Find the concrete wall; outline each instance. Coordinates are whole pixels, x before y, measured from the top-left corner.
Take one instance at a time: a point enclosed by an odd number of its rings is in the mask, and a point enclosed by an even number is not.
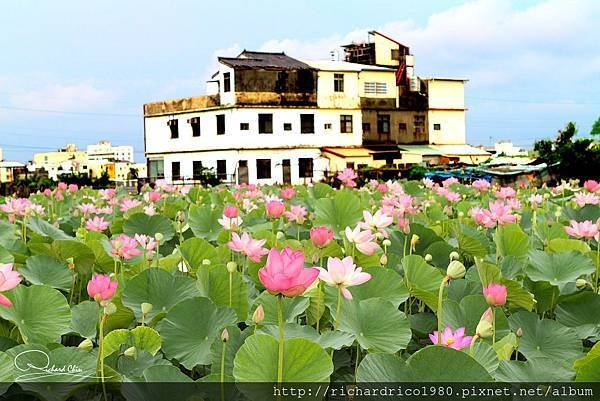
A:
[[[360,108],[359,81],[358,77],[360,73],[352,71],[319,71],[318,76],[318,88],[317,99],[318,107],[323,108],[331,108],[356,109]],[[334,78],[335,74],[343,74],[344,80],[343,84],[344,88],[344,92],[335,92],[334,87]]]
[[[390,115],[390,143],[408,144],[413,143],[427,143],[428,138],[427,133],[428,128],[427,121],[427,113],[425,112],[380,110],[382,111],[370,110],[363,110],[363,123],[370,123],[370,132],[363,132],[363,137],[366,143],[376,143],[380,142],[380,138],[377,127],[377,116],[381,114]],[[416,115],[425,116],[425,124],[421,132],[418,134],[414,123]],[[400,123],[406,124],[406,131],[400,131]]]
[[[428,87],[429,107],[431,109],[465,109],[464,96],[464,81],[458,80],[428,79],[427,82]]]
[[[384,37],[376,33],[373,36],[373,42],[375,45],[375,60],[377,65],[396,66],[399,64],[398,60],[393,60],[391,56],[392,49],[399,49],[399,45],[391,40]]]
[[[428,115],[429,143],[434,144],[464,144],[466,140],[465,115],[464,110],[429,110]],[[435,124],[440,124],[440,129],[435,131],[434,127]]]

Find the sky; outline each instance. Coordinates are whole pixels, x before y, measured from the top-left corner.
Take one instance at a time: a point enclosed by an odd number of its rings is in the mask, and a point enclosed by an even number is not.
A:
[[[21,0],[0,3],[0,144],[6,160],[30,161],[33,153],[53,150],[72,142],[82,148],[101,139],[111,140],[115,145],[134,145],[136,161],[143,161],[143,104],[147,102],[205,94],[205,80],[217,69],[216,56],[235,56],[243,49],[286,52],[290,56],[303,59],[327,59],[331,50],[353,41],[367,39],[367,31],[375,29],[409,46],[414,55],[416,75],[466,78],[467,143],[488,145],[499,140],[512,140],[517,146],[531,146],[536,139],[553,137],[568,121],[576,121],[581,136],[587,136],[600,111],[600,0],[478,0],[468,1],[332,0],[276,1],[270,0],[211,2],[187,0],[89,0]]]

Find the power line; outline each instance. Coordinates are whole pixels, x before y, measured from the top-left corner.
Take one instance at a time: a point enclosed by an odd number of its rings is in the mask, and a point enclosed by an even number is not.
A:
[[[577,102],[555,101],[545,101],[529,100],[513,99],[491,98],[470,96],[466,96],[467,99],[473,99],[480,100],[497,102],[518,103],[535,104],[558,105],[569,105],[573,106],[582,105],[596,105],[600,104],[600,102]]]
[[[71,115],[94,116],[120,117],[131,117],[142,118],[141,114],[131,114],[109,113],[87,112],[80,112],[59,110],[41,109],[37,109],[16,107],[12,107],[0,105],[0,109],[19,111],[38,112],[43,113],[62,114]]]

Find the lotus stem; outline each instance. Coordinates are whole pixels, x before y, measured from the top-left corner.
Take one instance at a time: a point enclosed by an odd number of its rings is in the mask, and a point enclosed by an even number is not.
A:
[[[473,356],[474,348],[474,346],[476,342],[479,337],[479,335],[477,334],[474,335],[472,339],[469,350],[469,355],[472,356]]]
[[[229,306],[231,309],[232,305],[232,286],[233,274],[231,271],[229,274]]]
[[[495,320],[496,312],[496,307],[492,307],[492,345],[496,344],[495,343],[496,335],[496,324]]]
[[[277,384],[281,385],[283,378],[283,372],[284,350],[284,331],[283,312],[282,295],[278,295],[277,298],[278,315],[279,331],[279,342],[278,365],[278,369]]]
[[[334,331],[338,329],[337,328],[339,323],[339,315],[341,307],[341,286],[338,286],[338,295],[336,312],[334,324]]]
[[[442,346],[442,334],[443,300],[443,296],[444,288],[449,279],[447,275],[442,281],[439,288],[438,297],[438,303],[437,314],[438,320],[437,325],[438,333],[437,344]]]
[[[223,346],[222,350],[221,361],[220,378],[220,382],[223,383],[224,382],[225,372],[225,359],[226,353],[227,341],[222,341]],[[223,397],[223,394],[220,395]]]

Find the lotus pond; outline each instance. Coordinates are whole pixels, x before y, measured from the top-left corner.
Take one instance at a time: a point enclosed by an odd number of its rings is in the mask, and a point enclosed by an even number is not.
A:
[[[337,382],[455,382],[600,381],[600,259],[598,247],[600,183],[566,183],[554,188],[525,188],[495,187],[481,180],[465,186],[452,178],[438,184],[428,181],[370,182],[358,189],[353,171],[345,171],[339,190],[322,183],[292,187],[176,187],[161,182],[137,195],[122,189],[95,190],[63,184],[25,199],[7,197],[0,202],[0,395],[16,382],[40,393],[34,382]]]

